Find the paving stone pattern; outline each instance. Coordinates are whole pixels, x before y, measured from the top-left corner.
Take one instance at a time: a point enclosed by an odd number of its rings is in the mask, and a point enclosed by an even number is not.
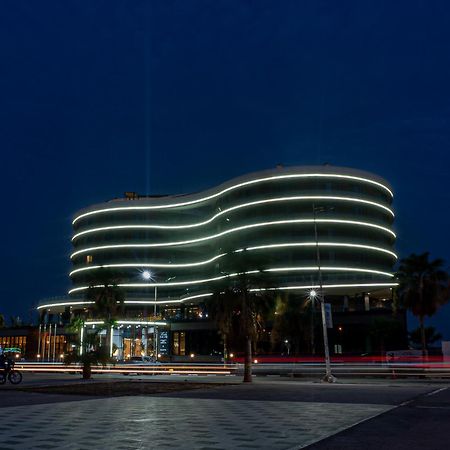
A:
[[[217,450],[222,449],[291,449],[300,448],[331,435],[365,419],[391,409],[390,405],[374,405],[300,402],[252,401],[150,397],[141,396],[86,400],[61,403],[8,407],[2,409],[2,450],[15,449],[181,449]]]

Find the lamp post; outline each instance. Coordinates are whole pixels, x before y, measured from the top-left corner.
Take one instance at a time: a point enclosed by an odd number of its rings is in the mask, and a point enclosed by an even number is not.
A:
[[[154,328],[154,353],[155,361],[159,360],[158,359],[157,331],[157,327],[155,323]],[[157,286],[155,282],[154,289],[154,321],[156,321],[157,311]],[[142,277],[146,280],[150,280],[154,281],[154,278],[151,272],[147,270],[146,270],[142,273]]]
[[[326,321],[325,304],[325,299],[323,291],[323,284],[321,267],[320,256],[317,227],[316,216],[316,208],[313,203],[313,217],[314,229],[316,248],[316,261],[318,269],[319,287],[319,293],[314,289],[311,290],[309,294],[312,301],[316,298],[318,298],[320,303],[322,320],[323,338],[324,344],[325,364],[326,372],[323,381],[330,383],[337,382],[336,378],[332,375],[331,370],[331,366],[329,350],[328,338],[328,334]]]

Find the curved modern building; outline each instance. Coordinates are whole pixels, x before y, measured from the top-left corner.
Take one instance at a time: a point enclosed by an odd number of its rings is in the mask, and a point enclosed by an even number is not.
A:
[[[397,257],[394,250],[395,237],[392,187],[384,179],[365,171],[329,166],[298,166],[253,173],[229,181],[206,191],[185,195],[161,196],[145,196],[129,193],[122,198],[91,206],[76,213],[73,219],[71,288],[68,298],[39,306],[50,313],[89,307],[83,296],[100,271],[107,268],[126,292],[126,316],[131,319],[147,317],[157,303],[159,317],[167,318],[202,316],[201,303],[214,292],[220,282],[237,274],[225,269],[223,263],[229,255],[245,251],[254,266],[244,268],[250,274],[264,275],[264,289],[304,295],[313,287],[318,287],[320,269],[325,295],[342,299],[363,298],[378,291],[383,298],[390,298],[389,289],[396,285],[392,269]]]

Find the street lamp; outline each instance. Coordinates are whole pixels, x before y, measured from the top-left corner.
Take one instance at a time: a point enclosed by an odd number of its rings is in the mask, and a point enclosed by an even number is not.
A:
[[[158,358],[157,336],[157,327],[158,326],[154,325],[154,350],[155,360],[159,359]],[[154,287],[154,321],[156,321],[157,311],[157,286],[155,282]],[[148,281],[150,280],[154,281],[154,277],[152,273],[148,270],[144,270],[142,274],[143,279]]]
[[[146,270],[142,273],[142,275],[143,279],[147,281],[151,280],[154,281],[154,277],[152,273],[150,271]],[[157,302],[156,304],[157,298],[157,286],[155,283],[154,288],[154,316],[156,321],[157,309]]]
[[[323,337],[324,345],[325,361],[326,373],[323,381],[330,383],[333,383],[337,381],[331,372],[331,366],[329,350],[328,337],[325,308],[325,300],[323,290],[323,284],[321,267],[319,246],[318,237],[316,217],[316,211],[323,211],[323,209],[317,209],[313,203],[313,216],[316,251],[316,261],[318,269],[319,287],[319,293],[314,288],[309,293],[311,300],[318,298],[320,303],[322,320]]]

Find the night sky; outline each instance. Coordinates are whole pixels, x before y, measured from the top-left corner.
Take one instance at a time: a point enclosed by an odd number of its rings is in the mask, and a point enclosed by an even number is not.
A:
[[[278,163],[293,165],[332,163],[372,171],[391,181],[395,192],[397,250],[400,256],[427,251],[450,262],[450,218],[448,185],[450,130],[450,5],[448,1],[262,1],[229,0],[91,1],[31,1],[3,0],[0,5],[0,144],[2,159],[0,183],[2,199],[0,313],[21,315],[26,321],[39,299],[65,294],[70,285],[68,278],[72,213],[83,207],[134,191],[141,193],[183,193],[205,189],[244,173],[273,167]],[[432,323],[450,340],[450,307],[446,307]]]

